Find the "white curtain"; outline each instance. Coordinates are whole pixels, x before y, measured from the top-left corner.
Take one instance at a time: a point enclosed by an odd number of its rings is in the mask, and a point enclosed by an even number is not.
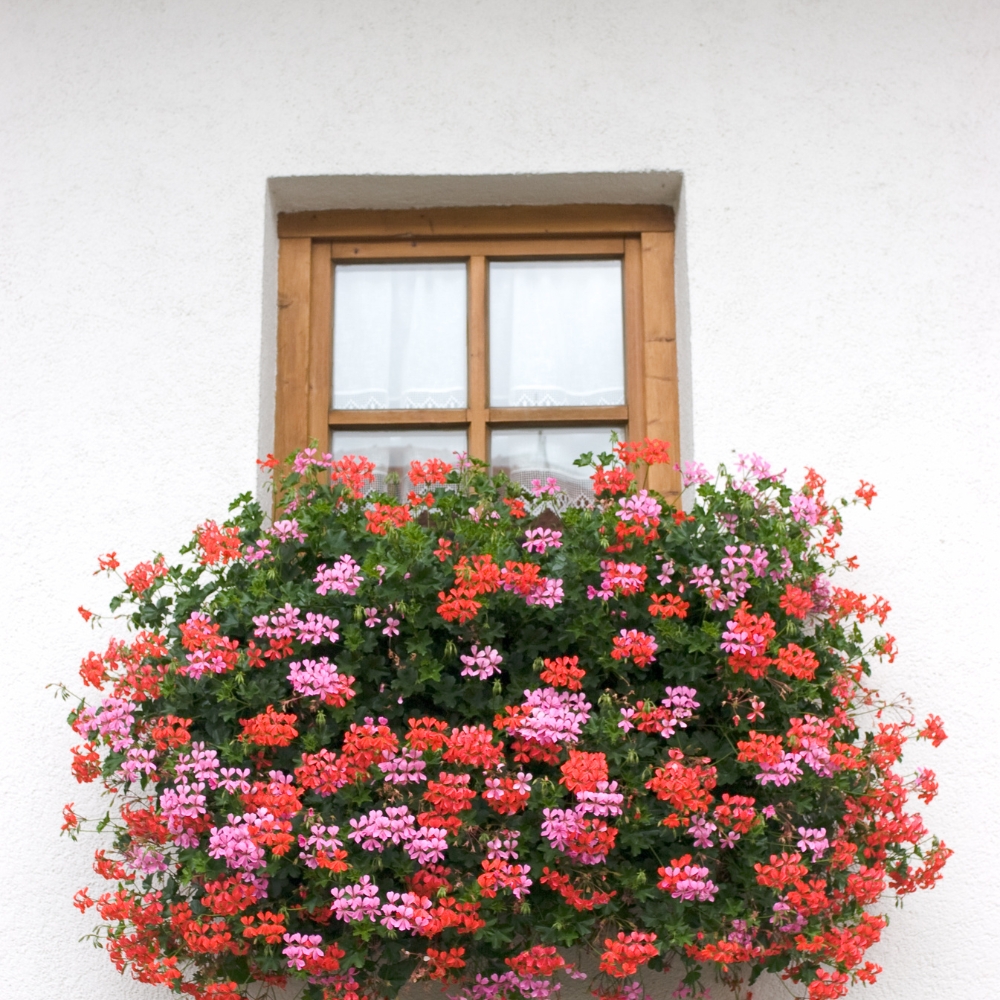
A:
[[[467,406],[467,315],[466,264],[458,263],[379,264],[337,265],[334,270],[333,351],[333,407],[345,409],[460,408]]]
[[[489,271],[490,405],[500,407],[576,405],[620,405],[625,402],[624,381],[623,305],[621,262],[617,260],[491,262]]]

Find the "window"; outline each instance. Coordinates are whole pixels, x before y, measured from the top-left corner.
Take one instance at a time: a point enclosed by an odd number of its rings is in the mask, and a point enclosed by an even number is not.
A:
[[[553,475],[570,494],[587,489],[586,474],[571,463],[580,452],[606,450],[611,430],[633,439],[648,436],[670,440],[677,456],[679,429],[673,284],[673,213],[667,206],[573,205],[538,207],[493,207],[387,211],[340,210],[279,215],[279,307],[275,453],[282,456],[315,440],[336,454],[365,453],[376,462],[380,477],[406,471],[410,460],[466,450],[522,482]],[[680,493],[679,477],[670,467],[651,468],[650,485],[675,498]]]

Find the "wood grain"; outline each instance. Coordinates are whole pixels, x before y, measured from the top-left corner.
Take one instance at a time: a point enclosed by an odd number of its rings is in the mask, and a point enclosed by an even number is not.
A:
[[[472,255],[483,255],[490,258],[587,257],[606,257],[621,256],[624,251],[624,241],[620,238],[601,237],[588,239],[496,239],[442,240],[408,239],[392,241],[360,242],[334,242],[329,245],[331,258],[340,263],[356,260],[386,260],[467,258]]]
[[[485,256],[477,255],[469,258],[468,269],[468,364],[467,369],[469,413],[468,445],[470,457],[488,460],[487,412],[489,370],[487,330],[487,269]]]
[[[672,467],[678,459],[680,441],[674,286],[674,233],[650,233],[642,233],[641,243],[644,356],[644,379],[646,422],[646,435],[670,442],[672,464],[653,466],[649,472],[648,485],[666,495],[674,503],[680,495],[680,473]]]
[[[442,408],[438,409],[329,409],[327,417],[330,429],[358,429],[384,426],[398,429],[408,427],[418,428],[466,426],[469,422],[469,410],[464,408]]]
[[[278,335],[274,455],[283,461],[294,451],[308,444],[309,424],[308,404],[310,320],[311,240],[306,238],[279,239],[278,276]]]
[[[623,268],[623,294],[626,401],[628,408],[628,422],[627,437],[631,440],[640,440],[646,433],[645,385],[644,378],[644,354],[641,243],[640,238],[630,238],[625,241]]]
[[[487,419],[491,426],[498,427],[553,425],[581,426],[611,424],[622,424],[628,421],[628,406],[558,406],[490,408],[487,414]]]
[[[556,426],[582,426],[624,424],[628,419],[628,406],[563,407],[559,406],[537,407],[484,408],[479,411],[484,425],[504,427],[549,425]],[[340,429],[377,427],[381,426],[397,428],[409,426],[416,428],[433,426],[453,427],[471,424],[475,412],[471,407],[467,409],[457,408],[422,409],[330,409],[327,413],[328,427]]]
[[[308,392],[308,438],[310,442],[316,441],[321,452],[329,449],[329,430],[327,416],[332,397],[332,267],[326,246],[313,241],[311,255],[310,319],[309,373]]]
[[[547,206],[485,206],[461,208],[451,207],[402,210],[335,210],[278,214],[278,233],[281,238],[390,239],[413,237],[456,237],[589,235],[612,234],[619,235],[674,231],[673,209],[665,205],[613,205],[575,204]]]

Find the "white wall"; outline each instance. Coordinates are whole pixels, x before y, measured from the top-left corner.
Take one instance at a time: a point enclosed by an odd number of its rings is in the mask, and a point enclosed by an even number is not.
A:
[[[782,0],[426,1],[422,2],[10,0],[0,8],[2,420],[3,683],[0,997],[93,1000],[157,995],[118,979],[104,956],[75,941],[92,923],[69,906],[71,894],[88,880],[87,848],[56,839],[62,803],[87,797],[68,775],[68,730],[43,684],[72,678],[92,639],[73,609],[99,604],[107,588],[90,576],[96,554],[115,547],[127,565],[157,549],[173,551],[200,519],[223,516],[227,499],[249,486],[271,403],[266,373],[274,318],[273,205],[308,196],[421,203],[426,184],[372,183],[371,176],[683,172],[682,320],[688,325],[688,454],[712,464],[736,449],[757,450],[796,475],[809,462],[845,491],[864,475],[881,493],[872,512],[849,516],[847,548],[862,555],[862,586],[890,595],[902,656],[881,681],[944,716],[951,738],[938,752],[917,749],[912,759],[938,768],[943,793],[925,815],[956,851],[941,887],[908,900],[873,957],[887,970],[870,998],[997,997],[994,965],[999,873],[992,842],[997,811],[996,528],[1000,188],[1000,8],[986,0]],[[570,179],[534,180],[524,190],[582,197]],[[269,204],[268,179],[315,176],[326,182],[276,184]],[[507,181],[476,181],[497,200]]]

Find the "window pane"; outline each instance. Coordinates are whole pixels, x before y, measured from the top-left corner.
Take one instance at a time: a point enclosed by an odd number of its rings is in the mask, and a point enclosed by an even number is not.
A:
[[[585,452],[591,451],[595,454],[611,450],[611,434],[613,430],[623,437],[623,428],[601,427],[597,428],[551,428],[532,430],[497,430],[491,434],[491,458],[493,469],[505,471],[515,482],[530,488],[531,482],[536,479],[544,483],[548,477],[556,478],[561,488],[573,498],[592,494],[592,484],[589,478],[590,470],[574,466],[572,462]]]
[[[346,455],[365,456],[376,464],[375,480],[372,489],[381,492],[389,492],[403,498],[413,486],[408,477],[410,462],[414,460],[425,461],[433,456],[455,465],[455,452],[465,452],[467,448],[467,435],[465,430],[372,431],[334,431],[331,436],[331,451],[335,459]],[[391,471],[399,477],[399,486],[387,487],[386,477]]]
[[[460,408],[467,406],[466,375],[467,312],[466,267],[464,263],[387,264],[339,265],[334,268],[333,353],[333,407],[347,409]]]
[[[491,262],[489,271],[490,405],[498,407],[528,406],[619,405],[625,402],[622,273],[620,260],[599,261],[555,261]]]

